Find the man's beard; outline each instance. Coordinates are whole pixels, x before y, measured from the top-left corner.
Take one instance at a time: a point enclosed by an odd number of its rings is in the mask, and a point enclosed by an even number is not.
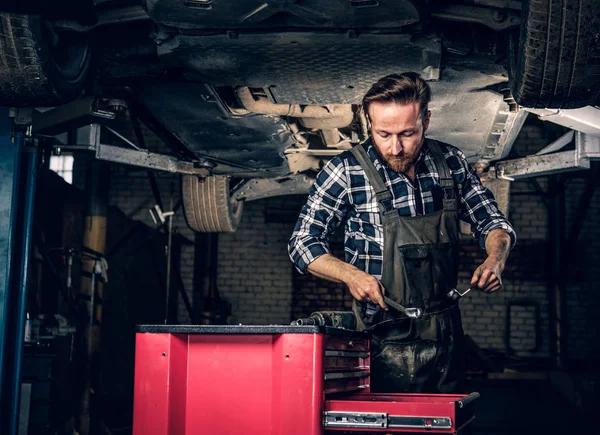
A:
[[[403,173],[407,173],[409,170],[416,162],[423,145],[422,142],[415,150],[413,153],[409,154],[402,152],[398,155],[386,154],[383,158],[387,166],[391,169],[396,172]]]

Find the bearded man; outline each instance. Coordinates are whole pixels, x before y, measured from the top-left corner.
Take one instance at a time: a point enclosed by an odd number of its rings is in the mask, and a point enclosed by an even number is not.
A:
[[[459,149],[425,136],[431,116],[428,106],[431,96],[430,86],[415,72],[388,75],[373,85],[363,98],[362,104],[370,134],[369,139],[329,161],[319,173],[302,210],[288,246],[290,258],[299,271],[332,281],[345,283],[354,300],[353,307],[359,330],[371,331],[371,390],[375,392],[411,392],[442,393],[459,392],[464,375],[463,334],[458,301],[451,296],[458,280],[459,218],[470,224],[473,233],[487,253],[487,259],[472,273],[471,286],[486,292],[494,292],[502,288],[501,275],[511,248],[517,239],[513,228],[499,209],[491,192],[483,186]],[[341,222],[345,229],[345,260],[331,256],[328,240]],[[422,315],[412,318],[385,303],[384,296],[406,308],[419,308]]]

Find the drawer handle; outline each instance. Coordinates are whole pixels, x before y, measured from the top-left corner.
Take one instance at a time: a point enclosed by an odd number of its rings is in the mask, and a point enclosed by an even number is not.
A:
[[[387,414],[383,413],[369,413],[347,412],[340,412],[330,411],[324,413],[324,427],[351,428],[387,428]]]

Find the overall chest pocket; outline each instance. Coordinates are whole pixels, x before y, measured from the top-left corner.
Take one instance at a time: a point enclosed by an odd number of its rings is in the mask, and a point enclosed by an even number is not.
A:
[[[441,244],[408,245],[398,246],[403,271],[405,296],[404,300],[408,300],[410,304],[424,305],[426,309],[430,304],[444,301],[448,292],[456,287],[458,271],[458,244],[452,243],[439,243]]]

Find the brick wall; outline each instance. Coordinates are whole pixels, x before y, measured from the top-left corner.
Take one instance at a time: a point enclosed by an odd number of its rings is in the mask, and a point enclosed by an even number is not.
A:
[[[218,288],[221,295],[231,302],[233,315],[229,323],[258,324],[289,324],[292,305],[292,268],[287,253],[287,243],[293,227],[288,218],[281,218],[289,210],[299,211],[297,197],[282,197],[246,203],[241,224],[235,233],[221,234],[219,238],[218,269]],[[272,212],[278,215],[270,218]]]
[[[576,358],[596,359],[600,358],[600,344],[598,338],[598,313],[600,313],[600,219],[600,189],[597,188],[595,193],[590,202],[590,208],[578,239],[575,251],[568,264],[567,299],[568,351],[569,356]],[[584,180],[573,180],[566,188],[566,207],[567,233],[569,233],[570,228],[579,199],[584,188]]]

